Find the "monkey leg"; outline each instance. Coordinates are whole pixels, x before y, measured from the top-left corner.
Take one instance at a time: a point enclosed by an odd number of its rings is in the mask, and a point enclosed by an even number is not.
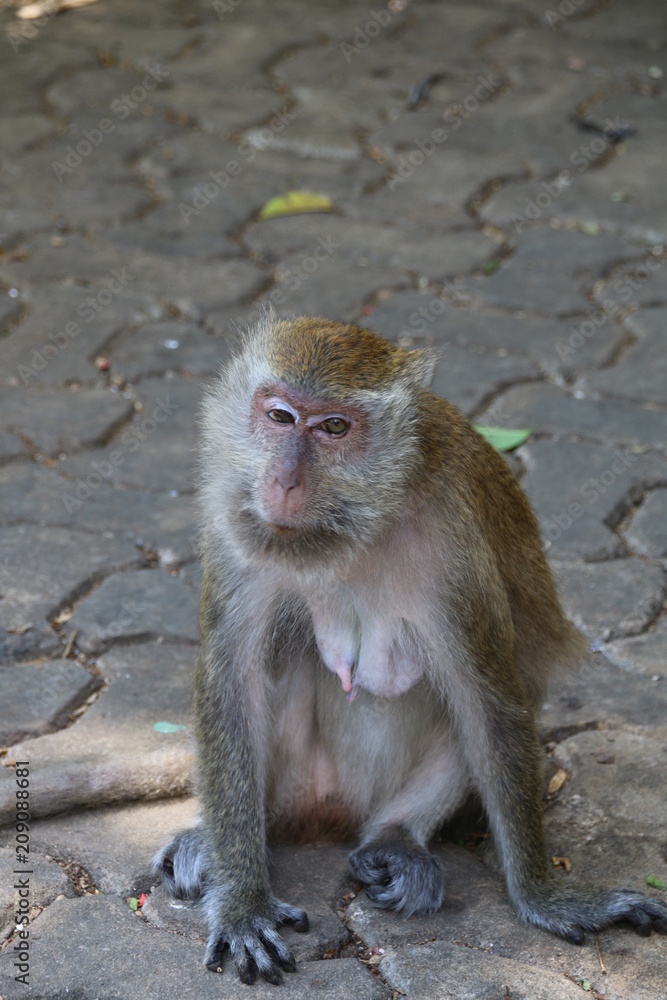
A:
[[[453,745],[437,745],[410,775],[401,791],[381,807],[365,828],[361,846],[351,855],[350,862],[354,875],[367,886],[367,896],[378,908],[398,910],[407,916],[435,912],[441,907],[444,897],[444,879],[441,865],[428,851],[425,845],[429,837],[462,802],[468,790],[466,771]]]

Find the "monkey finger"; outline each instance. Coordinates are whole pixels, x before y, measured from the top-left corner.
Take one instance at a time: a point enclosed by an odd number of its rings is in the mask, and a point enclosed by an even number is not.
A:
[[[261,931],[260,936],[263,944],[270,957],[275,961],[277,961],[283,970],[290,973],[296,971],[296,962],[293,955],[289,950],[278,933],[272,930],[270,931]]]
[[[226,943],[224,937],[220,936],[219,937],[210,939],[207,948],[204,961],[208,970],[214,972],[221,973],[223,966],[223,954]]]
[[[275,942],[266,931],[259,931],[259,935],[249,934],[244,935],[245,951],[248,961],[243,965],[244,969],[248,966],[255,970],[255,975],[252,981],[256,978],[257,972],[267,981],[278,986],[282,981],[281,971],[274,961],[275,956],[283,965],[283,956],[275,946]],[[283,952],[296,968],[294,960],[280,940]],[[242,981],[246,982],[241,973],[241,967],[237,965]],[[264,938],[271,942],[269,948],[265,942]],[[279,936],[273,932],[276,938]]]
[[[290,924],[298,933],[306,933],[309,929],[309,922],[307,914],[304,910],[286,903],[278,901],[276,905],[276,921],[279,926],[286,923]]]

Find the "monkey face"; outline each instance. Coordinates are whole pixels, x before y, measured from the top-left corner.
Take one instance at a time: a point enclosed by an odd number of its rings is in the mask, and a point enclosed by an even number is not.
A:
[[[340,504],[343,483],[331,489],[343,462],[348,467],[364,457],[366,442],[366,422],[359,410],[350,406],[332,405],[332,401],[314,397],[282,383],[258,390],[253,401],[251,421],[255,437],[259,440],[266,459],[263,477],[259,484],[258,513],[276,534],[289,537],[303,529],[318,526],[324,516],[330,516],[333,498]]]

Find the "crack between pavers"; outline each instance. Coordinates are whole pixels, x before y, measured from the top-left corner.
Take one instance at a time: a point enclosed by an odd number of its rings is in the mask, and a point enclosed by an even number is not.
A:
[[[547,379],[536,367],[535,373],[505,380],[498,380],[493,386],[467,414],[466,419],[471,422],[478,421],[482,414],[501,396],[515,387],[528,384],[548,384]],[[471,354],[478,353],[470,350]]]

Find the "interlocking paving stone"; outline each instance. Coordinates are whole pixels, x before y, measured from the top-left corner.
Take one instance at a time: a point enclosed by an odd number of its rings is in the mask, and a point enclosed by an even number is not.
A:
[[[82,1000],[116,999],[136,992],[139,975],[142,995],[147,1000],[180,1000],[184,998],[219,998],[221,994],[232,999],[247,997],[248,987],[240,983],[236,974],[227,963],[221,976],[209,972],[203,965],[201,952],[188,939],[147,925],[124,901],[113,897],[86,895],[80,899],[58,899],[31,926],[32,947],[30,965],[30,984],[43,997],[74,995]],[[344,1000],[352,996],[371,1000],[391,995],[356,959],[340,959],[335,961],[302,962],[296,975],[286,975],[282,988],[285,998],[329,997]],[[4,1000],[15,1000],[26,995],[26,986],[13,981],[12,948],[0,955]],[[260,984],[256,989],[263,992],[267,987]]]
[[[624,535],[631,549],[639,555],[651,556],[659,558],[667,556],[667,489],[658,489],[649,493],[625,530]]]
[[[100,682],[77,661],[60,659],[42,662],[14,664],[0,662],[0,688],[4,694],[0,706],[0,744],[7,745],[21,738],[56,728],[59,720],[66,719],[68,712],[79,704],[99,686]]]
[[[601,372],[587,374],[581,381],[582,388],[588,393],[596,393],[639,401],[649,401],[663,406],[667,405],[667,352],[665,348],[665,326],[667,322],[667,308],[642,310],[638,319],[634,321],[635,329],[640,335],[636,343],[631,346],[615,366]]]
[[[148,800],[184,794],[190,787],[192,756],[189,720],[191,678],[195,652],[192,646],[178,646],[157,641],[108,651],[97,665],[109,683],[83,715],[69,728],[10,747],[8,760],[30,760],[31,815],[35,818],[80,807],[96,806],[140,799]],[[0,825],[7,823],[15,809],[14,771],[3,767],[0,771]],[[155,729],[156,722],[167,722],[186,729],[163,733]]]
[[[520,385],[505,393],[483,413],[481,422],[501,422],[506,426],[533,426],[538,432],[579,437],[631,446],[635,444],[662,448],[664,441],[664,414],[649,405],[634,404],[628,401],[587,398],[579,398],[551,385]]]
[[[552,558],[577,557],[590,560],[614,558],[624,554],[623,539],[612,530],[641,498],[644,491],[667,481],[667,463],[659,452],[648,452],[639,446],[629,447],[599,446],[587,442],[530,440],[519,452],[526,471],[521,483],[537,514],[543,538]]]
[[[16,844],[12,842],[9,846],[0,848],[0,944],[15,931],[16,923],[17,905],[21,898],[19,894],[19,884],[14,889],[14,883],[21,879],[25,880],[26,876],[19,873],[25,869],[29,872],[30,903],[34,906],[46,907],[59,896],[74,896],[74,889],[64,870],[56,863],[33,848],[30,853],[28,864],[17,862]]]
[[[84,652],[99,652],[115,642],[158,637],[196,642],[198,638],[197,614],[198,594],[164,570],[143,569],[113,575],[104,580],[101,585],[77,605],[73,615],[63,627],[66,636],[77,631],[77,644]]]
[[[47,454],[54,456],[63,451],[70,451],[101,444],[128,420],[133,411],[132,403],[121,395],[111,393],[102,389],[81,389],[76,391],[76,401],[71,395],[50,388],[40,389],[29,389],[14,387],[5,387],[0,400],[0,426],[10,431],[20,429],[32,446]]]
[[[596,640],[608,640],[640,632],[654,619],[662,606],[666,583],[664,572],[657,566],[645,563],[638,559],[620,559],[602,563],[563,563],[553,562],[552,566],[560,589],[562,602],[567,614],[586,635]]]
[[[48,617],[56,612],[82,589],[106,573],[141,564],[142,557],[133,544],[124,540],[112,539],[58,527],[20,526],[0,529],[0,545],[3,555],[3,599],[0,603],[0,639],[2,656],[22,659],[55,653],[61,649],[61,640],[48,623]]]
[[[664,678],[667,674],[667,617],[663,616],[654,628],[638,636],[625,639],[620,639],[607,644],[604,649],[605,655],[615,664],[632,673]]]
[[[170,492],[157,494],[109,486],[113,466],[102,459],[89,467],[96,478],[90,480],[95,489],[83,479],[66,478],[55,469],[42,464],[22,462],[10,463],[0,469],[0,488],[3,492],[3,504],[0,513],[0,522],[9,525],[23,523],[67,527],[81,531],[100,532],[108,539],[118,538],[128,541],[147,552],[155,553],[162,564],[169,566],[194,558],[195,552],[195,517],[193,499],[189,494],[174,495]]]
[[[103,483],[137,489],[190,494],[194,487],[197,440],[197,416],[205,386],[204,381],[173,376],[164,378],[146,378],[136,387],[135,396],[141,408],[105,448],[92,449],[64,458],[59,466],[71,480],[97,483],[95,473]]]
[[[597,279],[608,268],[620,260],[641,255],[640,249],[618,237],[589,236],[583,233],[560,230],[548,231],[548,239],[543,232],[532,229],[521,236],[514,254],[490,275],[470,281],[470,292],[486,304],[511,309],[528,309],[540,315],[570,315],[584,312],[589,304],[588,296]]]

